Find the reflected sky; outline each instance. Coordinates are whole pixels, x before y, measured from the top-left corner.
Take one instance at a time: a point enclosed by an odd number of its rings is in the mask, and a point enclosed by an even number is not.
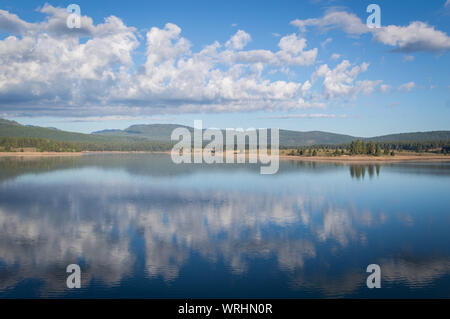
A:
[[[203,297],[248,298],[347,297],[450,297],[450,218],[448,188],[450,184],[450,165],[446,163],[417,163],[366,165],[348,165],[340,163],[313,163],[290,161],[281,161],[279,174],[260,175],[258,165],[174,165],[168,155],[124,154],[120,155],[93,155],[69,158],[13,159],[0,159],[0,297],[87,297],[199,298]],[[66,265],[78,263],[82,270],[82,290],[66,289]],[[380,264],[382,271],[382,289],[371,290],[366,287],[366,266],[373,263]]]

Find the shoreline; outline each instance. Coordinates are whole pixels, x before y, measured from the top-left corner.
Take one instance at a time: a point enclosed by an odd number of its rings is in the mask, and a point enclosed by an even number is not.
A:
[[[82,151],[84,152],[80,152],[85,155],[94,154],[169,154],[170,156],[171,152],[172,151]]]
[[[433,162],[450,162],[450,156],[446,155],[406,155],[384,156],[374,157],[376,156],[360,156],[362,155],[350,156],[347,155],[331,157],[325,156],[307,156],[285,155],[279,155],[280,159],[285,160],[292,160],[314,162],[338,162],[369,163],[374,162],[378,163],[383,162],[395,162],[410,161]]]
[[[337,156],[309,156],[287,155],[279,155],[279,160],[289,160],[313,162],[351,162],[355,163],[359,162],[363,163],[378,162],[393,162],[410,161],[433,162],[450,162],[450,155],[409,155],[381,156],[377,157],[373,156],[358,155],[352,156],[347,155]],[[81,152],[0,152],[0,157],[60,157],[79,156],[88,155],[103,154],[107,155],[108,154],[114,155],[115,154],[165,154],[170,155],[171,151],[85,151]],[[246,154],[247,159],[249,154]]]
[[[70,156],[82,156],[84,152],[0,152],[0,157],[52,157],[65,156],[63,157]]]

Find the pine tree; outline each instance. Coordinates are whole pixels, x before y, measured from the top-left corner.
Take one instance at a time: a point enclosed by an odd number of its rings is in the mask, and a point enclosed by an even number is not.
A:
[[[381,154],[381,149],[378,143],[377,145],[376,143],[375,156],[380,156]]]
[[[375,145],[373,141],[371,141],[368,146],[367,150],[367,154],[370,155],[375,155]]]

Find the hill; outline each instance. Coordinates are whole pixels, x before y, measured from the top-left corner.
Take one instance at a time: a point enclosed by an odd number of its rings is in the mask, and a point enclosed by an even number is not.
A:
[[[408,142],[431,141],[439,141],[450,140],[450,131],[441,131],[419,132],[392,134],[366,138],[334,133],[319,131],[298,131],[279,129],[280,146],[289,147],[300,146],[323,145],[332,145],[347,144],[355,140],[359,139],[367,142],[371,141],[378,142]],[[193,133],[193,128],[187,126],[172,124],[142,124],[140,125],[133,125],[123,130],[114,129],[95,132],[92,134],[113,137],[128,137],[143,138],[154,141],[170,143],[170,135],[175,128],[182,127],[186,128]],[[225,134],[224,129],[221,133]]]
[[[303,132],[282,129],[279,131],[280,145],[285,146],[301,146],[321,144],[341,144],[348,143],[358,138],[352,136],[340,134],[317,131]],[[173,130],[179,127],[187,128],[192,133],[194,128],[186,126],[173,124],[153,124],[143,125],[133,125],[123,130],[106,130],[94,132],[92,134],[113,137],[136,137],[145,138],[152,141],[165,142],[170,142],[170,137]],[[225,130],[222,130],[222,133],[225,137]]]
[[[136,140],[136,138],[131,138],[116,137],[112,138],[100,135],[77,133],[60,130],[53,128],[47,128],[35,126],[22,125],[14,121],[0,119],[0,136],[5,137],[24,137],[41,138],[50,139],[54,141],[64,142],[87,143],[102,143],[114,141],[119,141],[121,142],[129,140]]]
[[[174,124],[145,124],[133,125],[123,130],[117,129],[111,129],[95,132],[88,134],[69,132],[57,129],[23,125],[11,120],[0,119],[0,137],[42,138],[60,142],[65,142],[78,143],[100,149],[114,146],[115,149],[146,149],[150,143],[154,145],[158,143],[167,147],[174,143],[169,139],[174,128],[183,127],[193,132],[193,127]],[[348,144],[353,141],[359,139],[366,142],[372,141],[381,143],[392,142],[448,141],[450,141],[450,131],[442,131],[420,132],[393,134],[366,138],[334,133],[319,131],[309,131],[305,132],[280,129],[280,147],[293,147],[317,145],[333,145]],[[222,131],[225,137],[225,130]]]
[[[193,128],[187,126],[172,124],[150,124],[148,125],[142,124],[140,125],[133,125],[123,130],[111,129],[94,132],[93,131],[92,135],[99,136],[118,137],[125,138],[141,138],[146,139],[151,141],[164,142],[171,142],[170,137],[173,130],[177,128],[182,127],[186,128],[193,133]]]
[[[430,131],[428,132],[418,132],[406,133],[392,134],[368,138],[363,139],[367,141],[382,142],[408,142],[431,141],[439,141],[450,140],[450,131]]]

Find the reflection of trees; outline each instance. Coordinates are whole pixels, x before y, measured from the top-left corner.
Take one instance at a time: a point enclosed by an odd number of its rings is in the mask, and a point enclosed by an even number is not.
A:
[[[101,167],[107,169],[111,169],[124,170],[133,175],[140,176],[155,176],[162,177],[186,175],[196,173],[200,171],[205,172],[211,171],[218,172],[235,172],[237,168],[258,174],[260,165],[250,164],[214,164],[210,165],[202,164],[191,165],[187,164],[173,164],[169,155],[163,154],[124,154],[94,154],[82,156],[48,157],[0,158],[0,181],[14,178],[24,174],[33,174],[46,173],[51,171],[93,167]],[[280,162],[280,169],[277,175],[287,174],[300,171],[313,171],[317,174],[325,174],[341,168],[345,164],[339,163],[323,163],[287,160]]]
[[[364,178],[366,174],[366,169],[370,178],[373,178],[375,174],[378,176],[380,175],[381,165],[379,164],[372,164],[364,165],[352,164],[349,166],[350,170],[350,174],[352,178],[360,179],[364,179]]]

